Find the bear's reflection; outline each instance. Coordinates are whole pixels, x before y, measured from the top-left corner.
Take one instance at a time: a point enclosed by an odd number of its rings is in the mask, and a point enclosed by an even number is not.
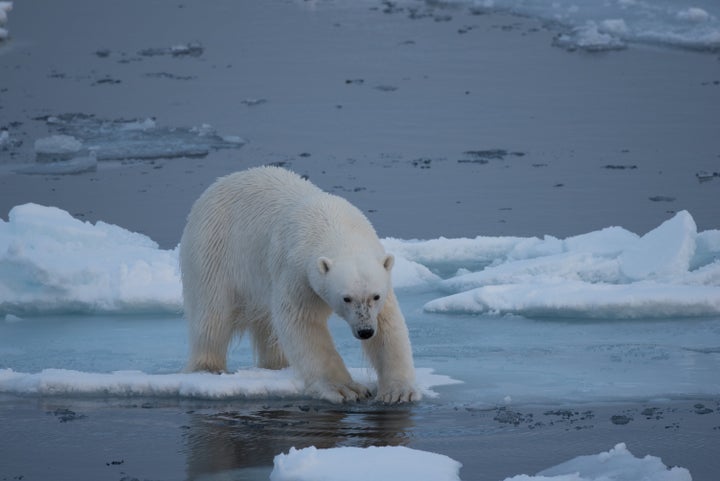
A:
[[[409,439],[409,432],[413,425],[412,406],[386,406],[367,404],[339,407],[321,403],[313,404],[300,404],[294,403],[275,406],[247,406],[243,409],[222,411],[198,410],[191,412],[186,436],[188,479],[192,480],[223,471],[262,466],[272,466],[275,455],[288,451],[290,447],[303,448],[313,445],[320,449],[342,446],[355,446],[360,447],[406,445]]]

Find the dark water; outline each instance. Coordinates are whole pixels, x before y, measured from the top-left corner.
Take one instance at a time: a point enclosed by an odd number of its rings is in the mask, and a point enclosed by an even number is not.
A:
[[[713,481],[720,468],[717,452],[720,442],[720,399],[620,404],[477,408],[469,404],[440,404],[428,401],[414,406],[391,407],[368,404],[336,406],[320,402],[270,400],[266,402],[199,403],[168,400],[38,399],[0,396],[0,479],[47,480],[145,479],[152,480],[202,479],[213,480],[268,480],[274,456],[291,448],[400,445],[445,454],[463,463],[462,480],[501,480],[520,473],[532,474],[576,456],[606,451],[622,441],[636,457],[659,456],[666,465],[688,467],[695,481]]]

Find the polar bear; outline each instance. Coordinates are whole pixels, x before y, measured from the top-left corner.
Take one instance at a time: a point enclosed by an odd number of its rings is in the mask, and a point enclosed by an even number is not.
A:
[[[364,351],[378,374],[377,400],[389,403],[419,401],[408,330],[391,285],[391,270],[395,258],[386,253],[369,221],[359,210],[343,198],[326,193],[298,175],[279,167],[259,167],[221,177],[204,192],[192,207],[180,244],[180,262],[185,312],[189,323],[191,351],[187,371],[225,372],[228,345],[234,336],[249,331],[258,367],[276,369],[292,366],[302,377],[308,394],[334,402],[355,401],[372,395],[366,387],[353,381],[335,347],[327,325],[328,318],[333,311],[348,323],[354,336],[362,341]]]

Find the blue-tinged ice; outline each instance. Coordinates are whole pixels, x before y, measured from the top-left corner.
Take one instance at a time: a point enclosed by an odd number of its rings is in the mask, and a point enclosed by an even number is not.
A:
[[[281,453],[275,457],[273,470],[270,477],[270,481],[306,481],[340,479],[347,481],[359,481],[367,479],[392,479],[398,481],[460,481],[461,463],[441,454],[395,446],[383,447],[339,447],[320,450],[313,446],[301,449],[291,448],[288,453]],[[610,450],[593,455],[579,456],[534,475],[520,474],[504,480],[509,481],[692,481],[691,473],[684,467],[667,467],[660,458],[650,455],[640,458],[633,455],[624,443],[619,443]]]
[[[160,126],[155,119],[120,119],[110,120],[98,118],[92,115],[74,113],[46,117],[46,123],[55,134],[35,141],[35,147],[38,162],[48,162],[67,159],[67,149],[74,149],[73,153],[84,152],[94,152],[98,160],[156,159],[186,157],[204,157],[212,151],[223,149],[235,149],[243,146],[246,142],[240,137],[233,135],[221,135],[212,126],[205,124],[189,128]]]
[[[536,17],[555,24],[565,31],[554,40],[557,46],[573,50],[578,49],[594,51],[622,49],[629,43],[638,42],[668,45],[699,50],[714,50],[720,48],[720,4],[714,0],[613,0],[603,1],[589,0],[557,1],[535,0],[465,0],[469,4],[480,11],[507,11],[526,16]]]
[[[570,318],[664,318],[720,315],[720,231],[712,230],[698,233],[691,215],[684,210],[641,237],[617,226],[562,240],[557,238],[479,237],[472,239],[435,239],[423,241],[384,239],[385,248],[397,257],[392,279],[397,289],[413,288],[436,293],[425,305],[426,312],[496,314]],[[180,313],[182,308],[180,277],[176,249],[164,250],[144,235],[101,222],[93,224],[79,220],[57,208],[28,204],[12,208],[7,222],[0,221],[0,315],[11,314],[21,316],[65,312],[110,313],[138,312],[153,313]]]

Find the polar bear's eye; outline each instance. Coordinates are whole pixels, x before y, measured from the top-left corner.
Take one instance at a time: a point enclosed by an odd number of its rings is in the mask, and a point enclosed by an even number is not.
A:
[[[373,300],[376,301],[380,300],[380,296],[381,295],[377,294],[373,296]]]
[[[343,296],[343,301],[346,303],[350,303],[352,302],[352,298],[349,296],[345,296],[344,298]]]

